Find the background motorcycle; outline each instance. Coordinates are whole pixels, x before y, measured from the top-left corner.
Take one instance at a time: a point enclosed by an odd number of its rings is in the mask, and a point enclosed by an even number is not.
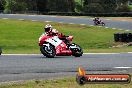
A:
[[[99,21],[93,20],[94,21],[94,25],[98,25],[105,26],[105,23],[103,21]]]
[[[61,39],[60,40],[58,36],[48,36],[44,35],[40,37],[39,40],[39,44],[41,53],[45,56],[49,58],[53,58],[55,55],[58,56],[73,56],[78,57],[82,56],[83,52],[81,47],[78,45],[74,43],[71,43],[71,42],[73,38],[73,36],[66,36]]]

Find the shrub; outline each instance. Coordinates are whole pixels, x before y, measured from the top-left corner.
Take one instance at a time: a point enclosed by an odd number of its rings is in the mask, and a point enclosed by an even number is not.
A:
[[[91,4],[84,6],[84,12],[89,13],[100,13],[104,12],[104,8],[98,3],[91,3]]]
[[[116,11],[119,12],[130,12],[131,10],[128,6],[124,5],[122,5],[118,7]]]

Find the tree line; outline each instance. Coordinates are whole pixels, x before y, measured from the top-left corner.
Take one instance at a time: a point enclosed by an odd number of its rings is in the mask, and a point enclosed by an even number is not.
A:
[[[132,1],[132,0],[79,0],[81,1],[77,0],[0,0],[0,10],[3,10],[5,14],[6,13],[10,13],[22,11],[34,11],[42,13],[45,12],[75,12],[92,13],[103,13],[120,12],[130,12],[131,10],[131,9],[128,5],[128,1]]]
[[[88,12],[99,13],[104,13],[119,12],[130,12],[131,10],[131,8],[127,5],[129,4],[128,1],[132,1],[132,0],[84,0],[84,12]]]

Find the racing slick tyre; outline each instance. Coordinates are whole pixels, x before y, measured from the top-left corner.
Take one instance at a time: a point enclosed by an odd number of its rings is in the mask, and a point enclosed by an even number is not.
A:
[[[40,50],[43,55],[49,58],[54,58],[54,57],[56,54],[54,47],[51,45],[50,44],[49,48],[46,46],[40,46]]]
[[[105,26],[105,23],[104,22],[100,23],[103,25],[101,26]]]
[[[72,49],[71,50],[73,54],[73,56],[78,57],[82,56],[83,52],[82,48],[78,45],[73,43],[75,47],[76,45],[76,48]]]

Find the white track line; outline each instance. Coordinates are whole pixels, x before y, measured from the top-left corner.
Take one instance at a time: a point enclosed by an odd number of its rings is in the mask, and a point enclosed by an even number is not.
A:
[[[121,54],[123,53],[82,53],[85,54]],[[132,53],[132,52],[125,52],[122,54],[126,53],[127,55],[127,53],[130,54]]]
[[[110,19],[105,19],[108,20],[112,20]]]
[[[56,16],[50,16],[53,17],[58,17]]]
[[[4,55],[13,55],[17,56],[21,55],[25,56],[30,55],[42,55],[40,54],[1,54]]]
[[[28,15],[31,16],[37,16],[35,15]]]
[[[71,24],[75,24],[73,23],[68,23]]]
[[[95,25],[91,25],[89,26],[93,26]]]
[[[95,18],[88,18],[93,20]]]
[[[45,21],[45,22],[49,23],[47,22],[53,22],[51,21]]]
[[[32,20],[30,21],[36,22],[38,20]]]
[[[17,15],[15,14],[7,14],[10,15]]]
[[[83,26],[87,24],[79,24]]]
[[[113,28],[111,29],[115,29],[117,28]]]
[[[89,54],[90,55],[95,55],[93,54],[98,55],[103,55],[116,54],[123,54],[121,53],[84,53],[85,55]],[[4,55],[43,55],[41,54],[1,54]],[[132,52],[125,52],[128,53],[132,53]]]
[[[19,19],[17,20],[24,21],[24,19],[23,19]]]
[[[27,80],[19,80],[17,81],[10,81],[4,82],[0,82],[0,86],[2,84],[14,84],[15,82],[15,84],[19,83],[23,83],[27,81]],[[30,80],[28,80],[28,81],[29,81]],[[32,80],[31,79],[31,81],[32,81]]]
[[[1,19],[5,19],[5,20],[10,18],[3,18]]]
[[[120,30],[124,30],[122,29],[117,29]]]
[[[107,54],[105,55],[112,54],[122,54],[120,53],[83,53],[86,54],[95,54],[100,55],[103,54],[101,55]]]
[[[123,66],[121,67],[115,67],[113,68],[125,69],[132,68],[132,67],[127,67]]]
[[[71,17],[74,18],[79,18],[77,17]]]
[[[106,29],[110,27],[105,27]]]
[[[62,22],[57,22],[60,23],[64,23]]]
[[[129,30],[124,30],[127,31],[131,31]]]
[[[120,20],[123,21],[127,21],[125,20]]]

